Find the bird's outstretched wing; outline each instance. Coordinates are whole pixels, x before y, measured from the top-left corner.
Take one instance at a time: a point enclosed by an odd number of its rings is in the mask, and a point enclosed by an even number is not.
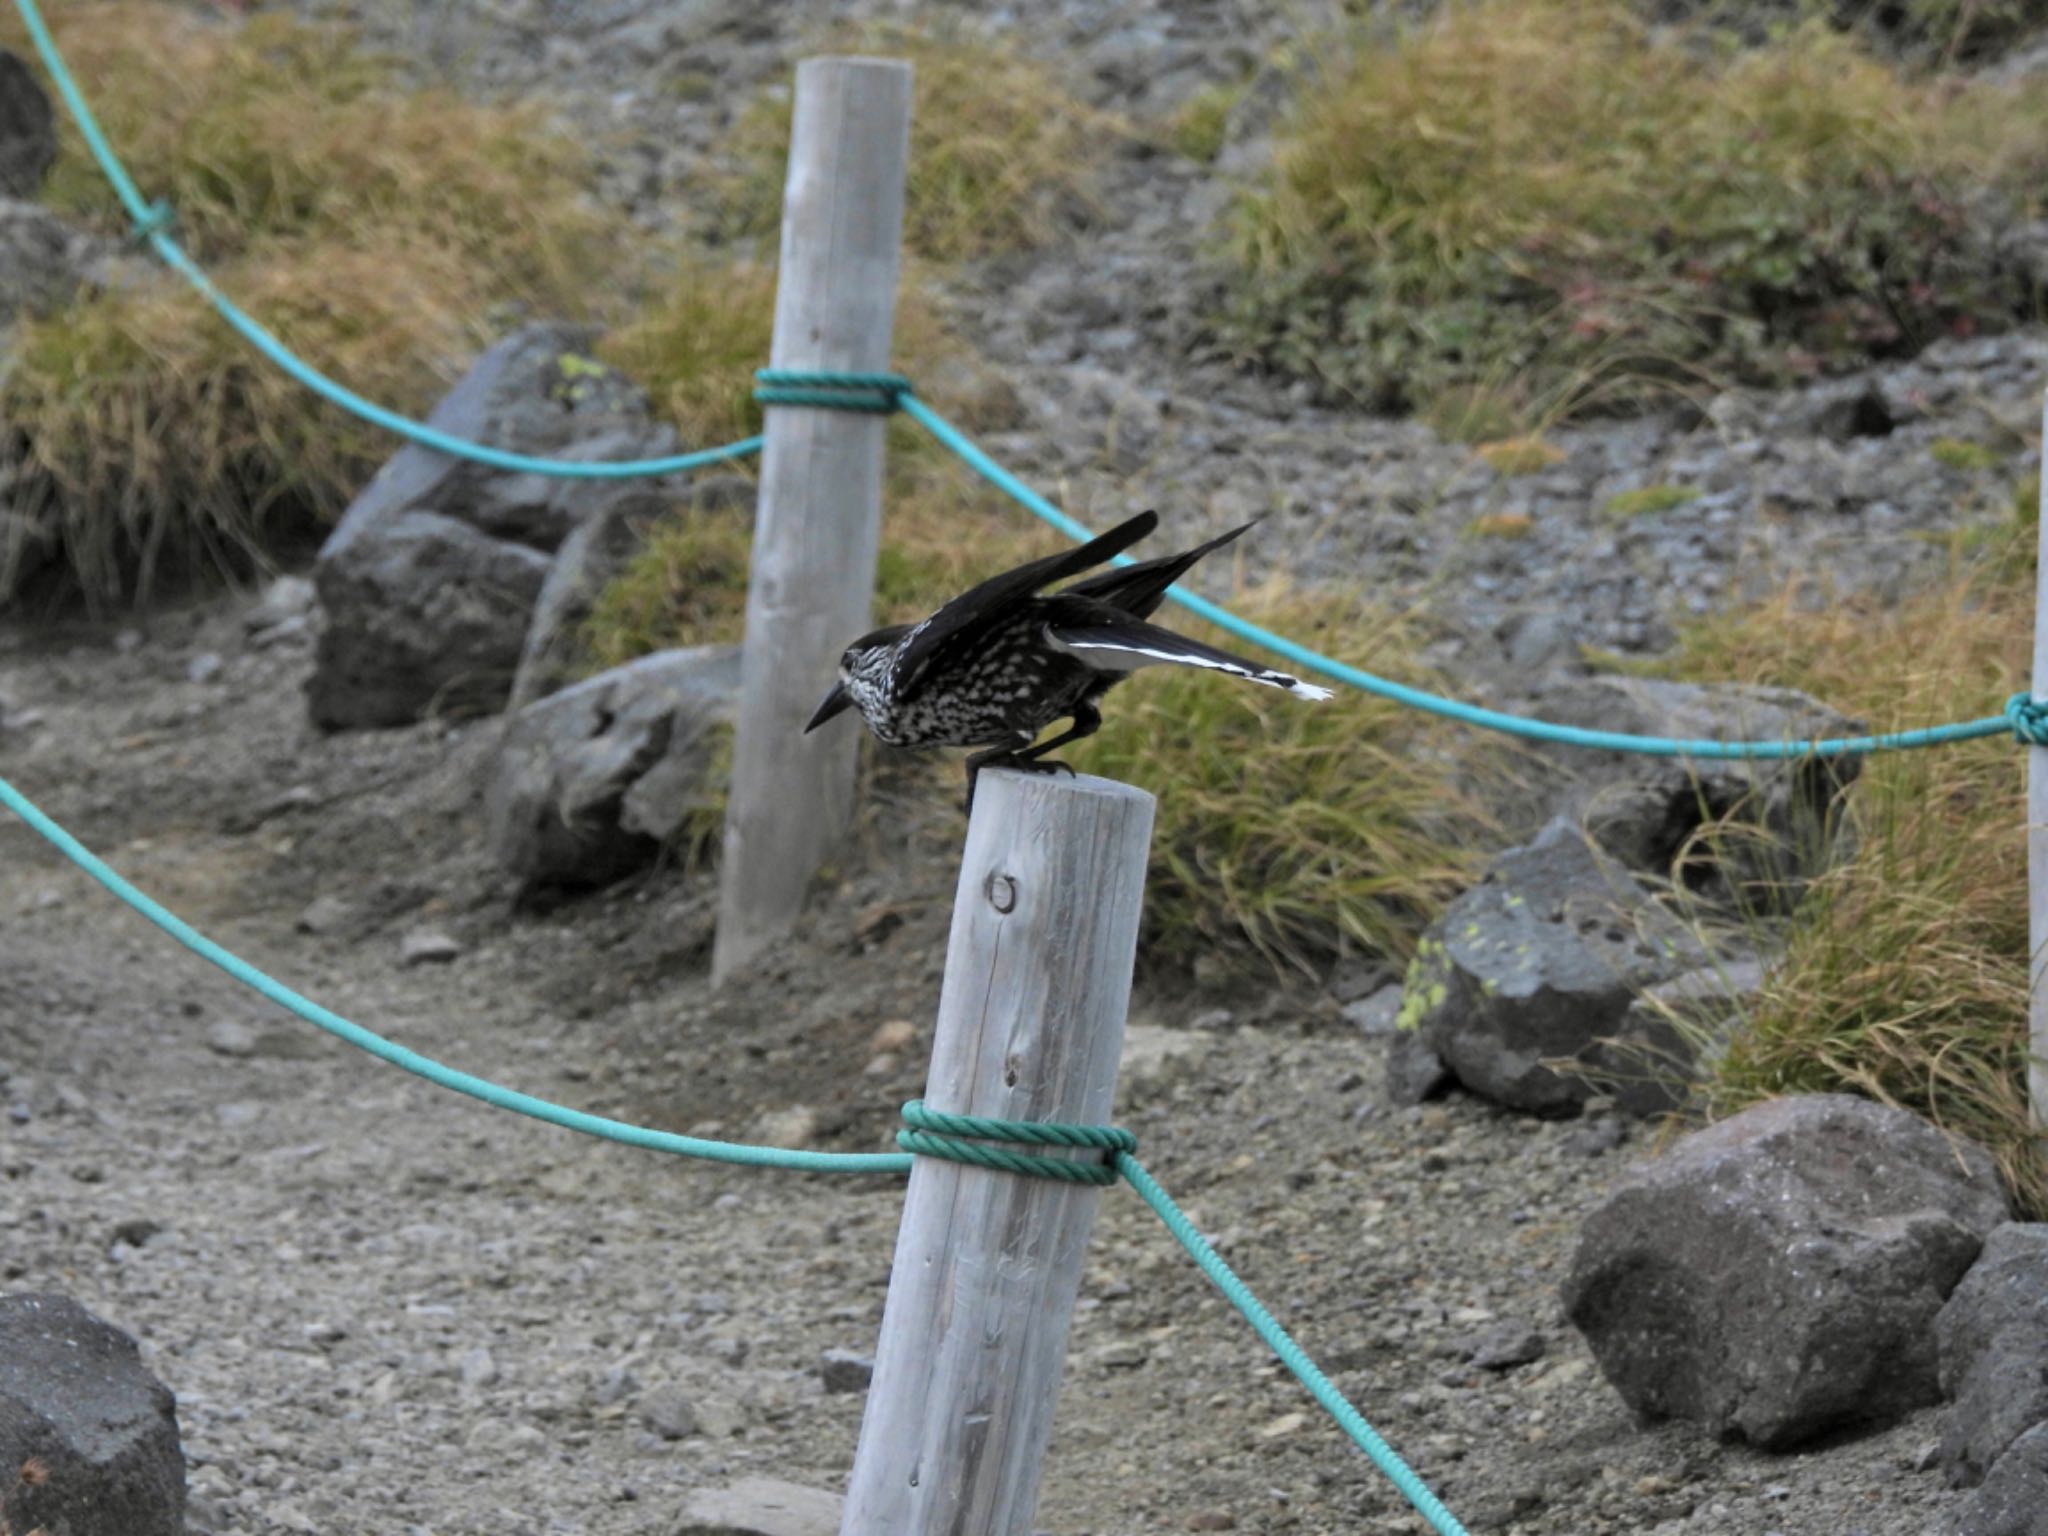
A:
[[[1102,671],[1120,673],[1155,664],[1178,664],[1219,671],[1285,690],[1305,699],[1322,700],[1332,697],[1331,690],[1302,681],[1292,675],[1261,666],[1182,635],[1103,608],[1099,603],[1082,601],[1064,605],[1065,593],[1054,598],[1054,612],[1048,617],[1047,634],[1052,644]]]
[[[1101,564],[1155,530],[1157,513],[1147,510],[1081,546],[1024,565],[995,576],[955,598],[913,628],[898,652],[891,691],[899,701],[912,697],[922,678],[929,674],[936,659],[959,646],[971,644],[976,637],[1004,617],[1010,605],[1048,585]]]
[[[1163,603],[1167,589],[1206,555],[1238,538],[1262,519],[1256,519],[1183,553],[1110,569],[1073,584],[1056,595],[1084,597],[1104,602],[1138,618],[1147,618]]]

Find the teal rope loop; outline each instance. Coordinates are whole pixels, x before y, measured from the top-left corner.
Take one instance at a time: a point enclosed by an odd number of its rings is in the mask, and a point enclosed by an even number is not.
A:
[[[756,371],[755,400],[764,405],[796,406],[884,414],[900,411],[903,398],[915,392],[910,381],[902,375],[884,372],[837,372],[769,368]]]
[[[169,203],[160,200],[150,202],[132,219],[131,236],[133,243],[139,246],[148,244],[153,236],[170,231],[176,224],[175,211]]]
[[[1016,1121],[944,1113],[928,1109],[920,1100],[905,1103],[901,1113],[907,1128],[898,1132],[896,1142],[901,1151],[1019,1175],[1062,1182],[1107,1186],[1118,1180],[1114,1156],[1134,1152],[1138,1143],[1134,1134],[1118,1127]],[[1112,1155],[1109,1161],[1072,1160],[1039,1156],[981,1144],[986,1141],[1105,1150]]]
[[[2015,737],[2024,744],[2037,747],[2048,746],[2048,701],[2035,701],[2027,691],[2014,693],[2006,703],[2003,717]]]

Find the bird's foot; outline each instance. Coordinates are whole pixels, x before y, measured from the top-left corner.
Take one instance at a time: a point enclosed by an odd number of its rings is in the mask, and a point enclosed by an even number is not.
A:
[[[1063,772],[1071,777],[1076,776],[1076,771],[1067,763],[1053,759],[1035,759],[1019,758],[1001,765],[1029,773],[1056,773]]]

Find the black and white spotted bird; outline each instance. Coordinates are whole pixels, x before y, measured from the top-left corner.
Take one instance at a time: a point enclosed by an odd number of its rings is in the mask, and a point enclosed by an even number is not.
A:
[[[888,626],[853,641],[841,658],[838,679],[805,728],[807,734],[852,705],[880,742],[899,747],[957,746],[981,749],[967,759],[969,807],[978,770],[990,765],[1042,772],[1071,769],[1044,754],[1099,729],[1101,697],[1132,670],[1148,665],[1175,664],[1216,670],[1315,700],[1330,698],[1330,691],[1145,622],[1164,600],[1167,589],[1205,555],[1233,541],[1254,524],[1245,525],[1186,552],[1112,569],[1044,596],[1041,589],[1104,563],[1155,529],[1158,516],[1148,510],[1078,548],[1020,566],[972,588],[917,624]],[[1039,733],[1061,717],[1071,720],[1070,729],[1034,746]]]

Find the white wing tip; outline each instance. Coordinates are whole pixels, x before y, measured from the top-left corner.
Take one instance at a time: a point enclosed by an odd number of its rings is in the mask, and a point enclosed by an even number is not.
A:
[[[1323,701],[1334,697],[1333,690],[1301,681],[1295,679],[1288,690],[1299,697],[1314,701]]]

